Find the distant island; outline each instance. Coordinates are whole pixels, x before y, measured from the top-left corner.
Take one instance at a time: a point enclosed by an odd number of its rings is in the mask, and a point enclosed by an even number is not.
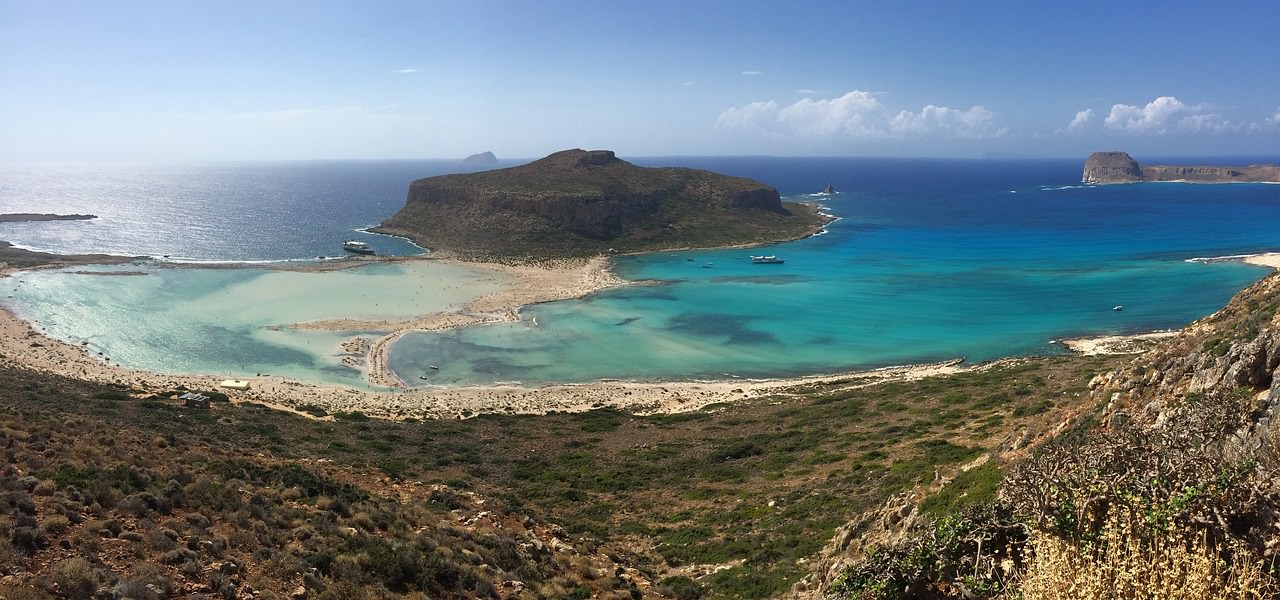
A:
[[[525,165],[476,173],[447,175],[416,180],[411,184],[405,207],[373,230],[377,232],[404,236],[425,247],[475,258],[551,259],[602,254],[761,244],[802,238],[818,232],[831,219],[812,205],[781,202],[777,189],[754,180],[687,168],[643,168],[617,158],[612,151],[575,149],[558,152]]]
[[[98,218],[96,215],[88,214],[69,214],[65,215],[59,214],[35,213],[6,213],[0,215],[0,222],[27,222],[46,221],[69,220],[90,220]]]
[[[1280,182],[1280,165],[1216,166],[1141,165],[1126,152],[1112,151],[1108,152],[1094,152],[1086,159],[1082,180],[1087,183],[1120,183],[1162,181],[1179,181],[1203,183],[1258,182]]]
[[[489,151],[481,153],[473,154],[463,159],[463,163],[469,166],[488,166],[497,164],[498,161],[495,155]]]

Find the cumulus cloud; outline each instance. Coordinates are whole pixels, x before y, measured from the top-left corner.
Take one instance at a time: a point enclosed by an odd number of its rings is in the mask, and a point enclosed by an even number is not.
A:
[[[871,138],[944,136],[959,138],[997,137],[1006,132],[996,126],[994,113],[978,105],[965,110],[943,106],[927,105],[917,113],[907,110],[892,111],[879,100],[876,94],[855,89],[835,99],[803,99],[783,107],[774,101],[756,102],[740,107],[732,107],[722,112],[716,124],[726,129],[761,132],[779,136],[812,137],[843,137]]]
[[[902,110],[889,122],[890,130],[896,133],[908,136],[950,135],[959,138],[974,138],[1002,136],[1005,131],[994,128],[994,114],[979,105],[966,110],[962,110],[931,105],[927,105],[918,114]]]
[[[1094,114],[1093,109],[1086,109],[1077,112],[1075,116],[1066,129],[1069,131],[1073,131],[1082,127],[1090,121]]]
[[[1108,128],[1132,134],[1201,133],[1221,133],[1240,130],[1241,126],[1210,112],[1206,105],[1188,105],[1171,96],[1162,96],[1141,107],[1123,104],[1114,104],[1104,122]]]

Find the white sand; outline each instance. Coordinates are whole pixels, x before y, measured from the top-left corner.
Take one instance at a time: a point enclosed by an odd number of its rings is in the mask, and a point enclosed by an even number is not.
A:
[[[1254,265],[1270,267],[1274,269],[1280,269],[1280,253],[1264,253],[1243,258],[1243,262]]]

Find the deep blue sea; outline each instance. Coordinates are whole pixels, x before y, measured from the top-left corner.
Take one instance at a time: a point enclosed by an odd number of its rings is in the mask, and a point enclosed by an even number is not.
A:
[[[1179,327],[1220,307],[1237,291],[1267,274],[1265,269],[1229,262],[1206,264],[1187,260],[1280,250],[1280,186],[1259,184],[1197,185],[1176,183],[1080,186],[1082,160],[967,160],[737,157],[628,158],[645,166],[685,166],[749,177],[774,185],[783,195],[821,203],[838,219],[823,235],[763,249],[679,252],[620,258],[617,273],[639,283],[581,299],[527,307],[522,322],[406,336],[393,347],[392,366],[407,381],[429,385],[578,382],[600,379],[711,379],[791,376],[965,357],[971,361],[1063,351],[1051,340],[1080,335],[1136,332]],[[336,255],[342,239],[363,238],[385,255],[422,252],[404,240],[360,232],[399,210],[412,179],[461,170],[455,161],[327,161],[151,167],[4,167],[0,172],[0,212],[96,213],[96,221],[0,224],[0,238],[28,248],[54,252],[165,256],[171,261],[248,261],[307,260]],[[258,336],[248,357],[237,341],[251,334],[243,327],[204,327],[201,336],[227,338],[203,348],[197,357],[176,357],[173,345],[149,350],[160,335],[128,315],[147,314],[146,305],[120,311],[115,304],[159,302],[215,306],[211,296],[262,272],[179,271],[188,279],[172,282],[193,294],[119,293],[133,278],[62,275],[56,288],[28,278],[25,285],[0,285],[5,305],[64,339],[93,339],[95,347],[131,366],[166,372],[202,369],[209,373],[280,372],[321,381],[357,384],[359,374],[338,364],[333,336],[305,343]],[[1155,161],[1206,164],[1277,162],[1276,156]],[[776,253],[785,265],[751,265],[748,256]],[[830,183],[840,192],[830,198],[810,195]],[[314,304],[314,296],[305,299],[275,298],[286,312],[290,302]]]

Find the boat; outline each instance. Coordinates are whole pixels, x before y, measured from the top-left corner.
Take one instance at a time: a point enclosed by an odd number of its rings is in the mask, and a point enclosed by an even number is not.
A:
[[[343,242],[343,249],[346,251],[359,254],[374,254],[375,252],[373,248],[363,241],[353,240],[348,240]]]
[[[829,184],[820,194],[827,195],[833,195],[837,193],[834,189],[832,185]]]
[[[751,262],[754,264],[783,264],[785,260],[771,254],[766,256],[751,256]]]

